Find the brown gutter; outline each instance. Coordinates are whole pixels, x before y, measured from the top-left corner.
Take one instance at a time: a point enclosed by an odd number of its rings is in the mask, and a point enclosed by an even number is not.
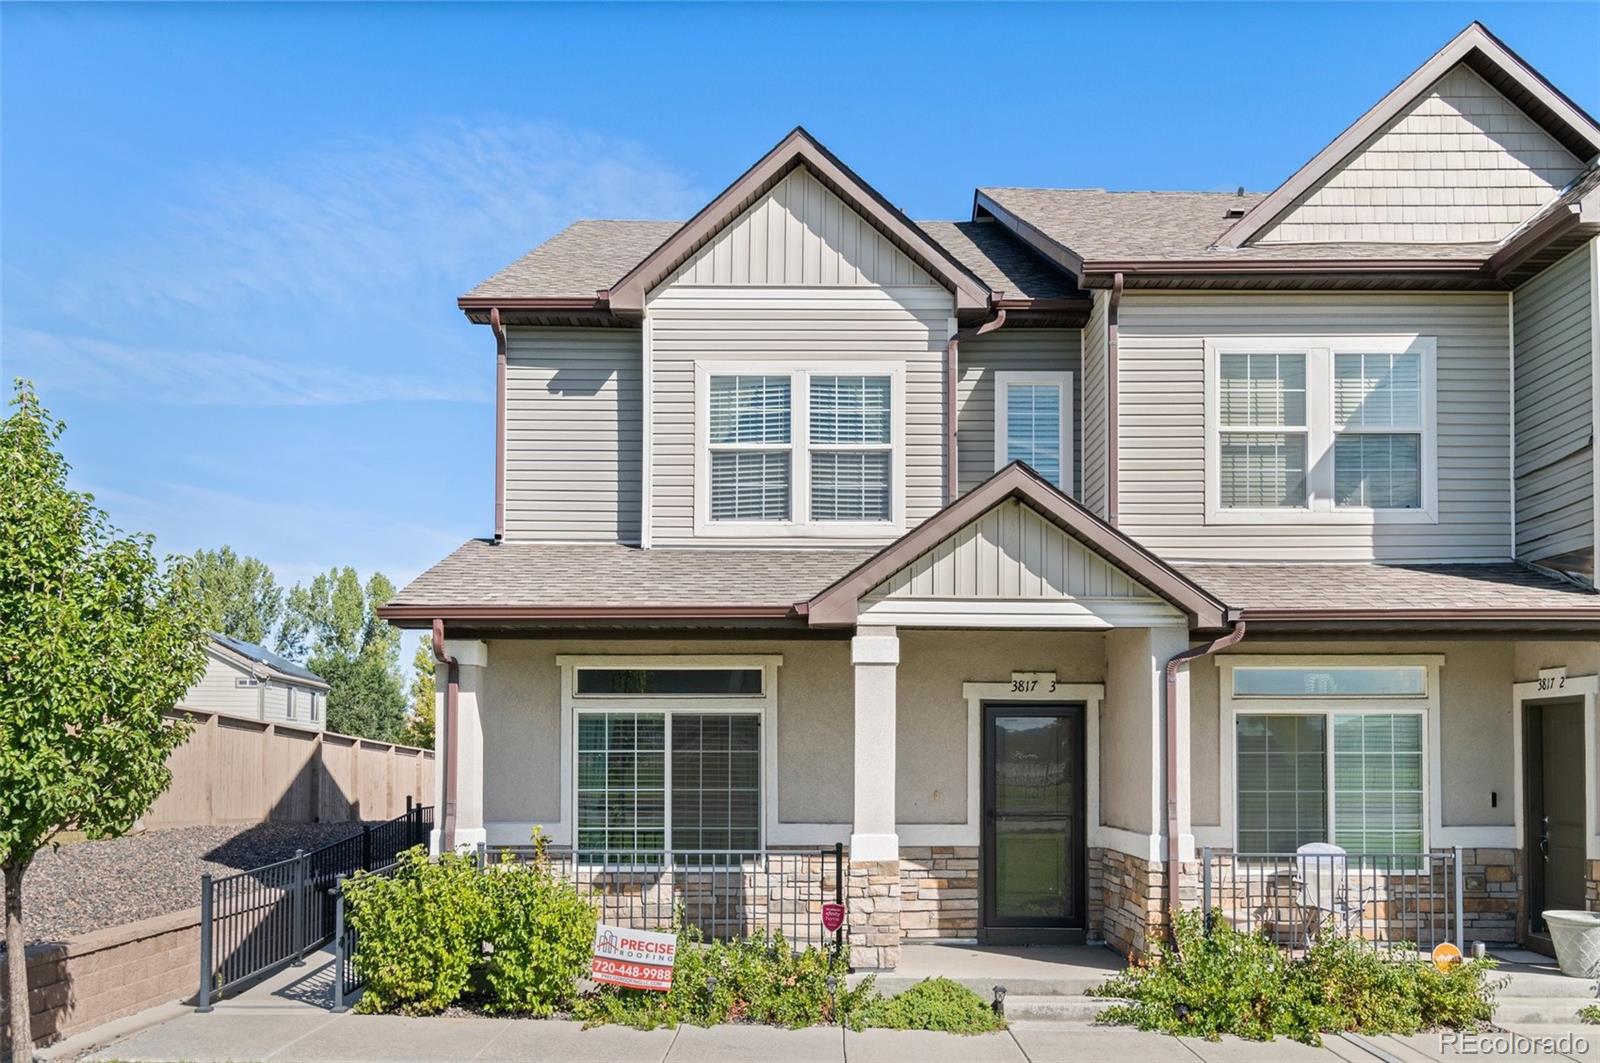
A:
[[[496,394],[494,538],[497,543],[504,541],[505,527],[507,360],[507,332],[501,321],[501,313],[499,307],[492,307],[489,312],[489,322],[496,341]]]
[[[1271,608],[1246,610],[1247,618],[1254,622],[1357,621],[1491,621],[1506,622],[1529,621],[1566,621],[1571,622],[1600,621],[1600,607],[1552,607],[1520,609],[1500,608],[1379,609],[1337,608]]]
[[[458,308],[464,311],[491,311],[495,309],[512,310],[608,310],[608,302],[601,294],[593,297],[521,297],[515,298],[462,296],[457,299]]]
[[[1181,861],[1179,823],[1178,767],[1179,763],[1177,678],[1179,670],[1192,660],[1209,655],[1238,644],[1246,636],[1245,620],[1237,620],[1227,633],[1211,641],[1185,650],[1171,657],[1166,663],[1164,672],[1165,760],[1166,827],[1167,835],[1166,876],[1166,904],[1169,928],[1176,925],[1174,919],[1179,907],[1178,893]]]
[[[532,606],[463,603],[449,606],[392,604],[381,607],[378,612],[382,619],[393,622],[430,620],[436,623],[446,620],[462,622],[636,620],[681,620],[688,619],[727,620],[785,619],[796,616],[793,605],[716,605],[694,606],[667,605],[593,606],[570,605]]]
[[[1540,251],[1547,245],[1578,225],[1581,219],[1581,205],[1575,203],[1562,205],[1536,221],[1521,232],[1513,234],[1488,260],[1487,267],[1498,277],[1503,279],[1515,268]]]
[[[974,338],[999,329],[1005,325],[1008,311],[1003,307],[995,311],[995,316],[977,326],[959,330],[952,334],[947,343],[945,363],[945,415],[946,433],[945,446],[946,486],[944,502],[948,506],[959,494],[959,466],[957,446],[957,432],[959,369],[959,345],[962,340]]]
[[[457,754],[459,675],[459,664],[456,658],[446,655],[444,645],[444,620],[435,618],[432,625],[432,646],[435,659],[447,666],[445,702],[445,748],[442,753],[443,789],[443,813],[441,819],[441,853],[454,852],[457,814],[457,767],[455,763]]]
[[[1194,259],[1112,260],[1085,262],[1084,273],[1175,274],[1277,273],[1288,274],[1446,273],[1482,273],[1485,265],[1484,259],[1323,259],[1218,257]]]
[[[1115,272],[1108,305],[1107,326],[1106,409],[1106,521],[1113,527],[1117,527],[1119,516],[1119,421],[1118,388],[1119,368],[1118,347],[1119,310],[1124,288],[1124,276],[1122,272]]]

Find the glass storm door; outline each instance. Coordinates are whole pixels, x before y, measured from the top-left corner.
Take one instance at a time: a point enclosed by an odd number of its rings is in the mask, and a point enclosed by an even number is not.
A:
[[[1084,711],[1081,705],[1030,706],[985,705],[983,753],[982,923],[980,936],[987,942],[1017,944],[1076,944],[1084,940],[1085,786],[1084,755]]]

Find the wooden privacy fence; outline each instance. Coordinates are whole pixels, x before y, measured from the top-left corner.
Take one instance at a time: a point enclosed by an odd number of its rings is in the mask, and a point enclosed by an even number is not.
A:
[[[417,804],[433,804],[435,758],[432,751],[324,731],[180,708],[171,715],[193,721],[193,735],[168,758],[173,783],[141,820],[144,829],[271,822],[331,822],[392,819],[406,812],[408,796]]]

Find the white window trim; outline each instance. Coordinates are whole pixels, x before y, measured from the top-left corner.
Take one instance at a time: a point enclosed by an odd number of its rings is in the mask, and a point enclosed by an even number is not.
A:
[[[906,467],[905,370],[903,362],[872,361],[802,362],[697,361],[695,365],[694,486],[696,536],[745,538],[771,536],[843,538],[878,537],[905,529],[905,477]],[[890,379],[891,424],[890,521],[811,521],[810,512],[809,377],[813,375],[885,376]],[[788,444],[752,445],[738,449],[761,450],[787,450],[791,453],[790,520],[712,521],[709,427],[710,377],[714,375],[787,375],[791,378],[790,440]],[[839,447],[844,450],[866,449],[858,447]]]
[[[297,688],[290,686],[286,688],[286,699],[285,706],[286,718],[290,720],[296,720]]]
[[[1442,826],[1440,699],[1443,654],[1371,655],[1231,654],[1217,657],[1219,691],[1218,770],[1220,825],[1193,827],[1196,845],[1237,850],[1237,750],[1235,720],[1238,715],[1289,715],[1410,714],[1424,716],[1423,783],[1425,798],[1423,853],[1441,846],[1504,846],[1503,829]],[[1426,696],[1372,697],[1306,697],[1274,698],[1233,696],[1233,669],[1254,666],[1309,667],[1363,666],[1368,667],[1403,666],[1426,667]],[[1327,793],[1330,839],[1334,812],[1332,776],[1334,759],[1330,745],[1325,766],[1329,777]]]
[[[1056,485],[1063,493],[1071,494],[1073,485],[1073,455],[1072,448],[1074,433],[1071,401],[1074,375],[1069,371],[1022,371],[996,370],[994,377],[994,411],[995,467],[997,471],[1007,464],[1008,443],[1007,390],[1014,385],[1054,385],[1058,387],[1060,400],[1060,467],[1063,483]]]
[[[1406,334],[1353,336],[1209,337],[1204,341],[1205,501],[1207,523],[1215,525],[1281,524],[1438,524],[1437,423],[1437,342],[1433,336]],[[1416,509],[1393,509],[1334,506],[1333,446],[1337,436],[1333,419],[1334,353],[1418,353],[1422,356],[1421,507]],[[1221,505],[1220,441],[1223,430],[1220,420],[1220,357],[1224,353],[1272,353],[1303,354],[1306,358],[1307,402],[1307,507],[1225,508]],[[1270,433],[1275,429],[1267,428],[1228,430]]]

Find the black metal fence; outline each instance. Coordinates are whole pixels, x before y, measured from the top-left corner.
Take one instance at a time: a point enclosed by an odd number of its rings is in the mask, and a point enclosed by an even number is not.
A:
[[[1219,918],[1237,929],[1260,933],[1289,948],[1305,948],[1323,928],[1385,948],[1409,947],[1427,951],[1446,941],[1464,948],[1462,867],[1460,849],[1438,850],[1423,854],[1321,853],[1246,854],[1203,849],[1201,899],[1209,927]]]
[[[573,882],[597,909],[601,923],[638,930],[669,930],[680,912],[686,925],[695,926],[707,939],[729,940],[759,933],[781,934],[793,949],[828,945],[843,950],[845,927],[830,932],[821,924],[824,903],[845,904],[846,886],[843,844],[826,848],[743,851],[710,850],[659,852],[565,850],[546,853],[553,872]],[[334,888],[336,964],[331,1004],[340,1011],[364,984],[354,964],[360,939],[345,917],[342,882]],[[479,864],[488,873],[504,858],[526,863],[536,855],[533,846],[480,847],[477,851]]]
[[[245,982],[300,960],[333,937],[339,920],[332,888],[339,876],[361,869],[372,869],[392,864],[400,852],[417,844],[427,844],[433,821],[433,807],[413,805],[408,797],[408,811],[396,819],[370,826],[339,842],[271,864],[222,877],[204,874],[201,880],[201,947],[198,1010],[209,1011],[215,998]]]

